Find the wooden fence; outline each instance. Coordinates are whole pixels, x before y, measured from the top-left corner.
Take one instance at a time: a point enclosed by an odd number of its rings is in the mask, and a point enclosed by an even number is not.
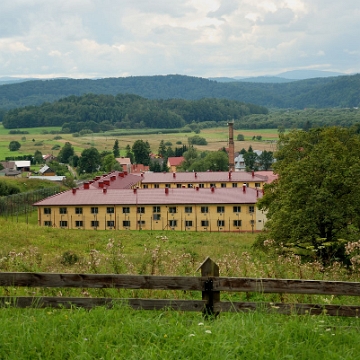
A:
[[[58,308],[83,307],[89,309],[96,306],[105,306],[109,308],[118,303],[124,303],[135,309],[158,310],[165,308],[184,311],[201,311],[206,315],[226,312],[249,311],[259,309],[266,309],[283,314],[304,314],[308,313],[314,315],[325,314],[335,316],[348,316],[357,317],[360,312],[360,306],[352,305],[331,305],[321,304],[254,302],[229,302],[220,300],[220,292],[277,293],[323,295],[352,296],[360,296],[360,283],[354,282],[299,280],[259,278],[247,278],[219,277],[219,266],[208,257],[197,270],[201,270],[201,276],[197,277],[179,276],[160,276],[93,274],[20,273],[0,273],[0,286],[5,287],[90,288],[146,289],[163,290],[202,291],[202,300],[134,299],[62,297],[12,297],[8,296],[0,297],[0,306],[31,307],[53,307]]]

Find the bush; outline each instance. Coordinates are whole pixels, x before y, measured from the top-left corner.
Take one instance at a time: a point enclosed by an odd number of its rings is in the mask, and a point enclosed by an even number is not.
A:
[[[10,151],[16,151],[20,149],[21,148],[21,144],[17,141],[12,141],[10,142],[8,147]]]
[[[61,264],[66,265],[73,265],[79,261],[79,256],[74,253],[70,251],[67,251],[62,254]]]
[[[237,140],[240,141],[244,141],[245,139],[244,135],[242,134],[238,134],[237,136]]]
[[[58,140],[62,139],[62,136],[58,135],[54,137],[54,140]]]
[[[197,135],[194,135],[196,136],[190,137],[188,138],[189,144],[192,145],[207,145],[207,143],[206,139]]]

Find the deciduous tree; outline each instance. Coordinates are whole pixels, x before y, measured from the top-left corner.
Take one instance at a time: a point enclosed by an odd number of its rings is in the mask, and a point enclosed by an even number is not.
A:
[[[360,235],[360,188],[357,182],[360,177],[360,137],[351,129],[336,127],[311,129],[309,131],[295,130],[286,135],[282,133],[279,136],[278,149],[275,155],[277,162],[273,165],[275,173],[279,175],[279,179],[265,187],[265,196],[258,202],[259,209],[267,211],[267,219],[266,228],[268,232],[267,237],[274,240],[278,247],[280,243],[285,247],[299,253],[322,261],[326,263],[336,260],[345,261],[344,242],[358,240]]]

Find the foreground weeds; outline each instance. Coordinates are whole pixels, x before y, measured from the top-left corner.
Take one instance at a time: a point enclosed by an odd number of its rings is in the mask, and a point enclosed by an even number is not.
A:
[[[0,312],[0,320],[3,328],[0,334],[0,359],[135,359],[228,359],[357,359],[360,352],[359,332],[360,324],[358,319],[349,319],[303,316],[284,316],[260,312],[235,314],[223,314],[214,321],[204,321],[200,314],[165,311],[137,311],[121,306],[112,310],[97,308],[90,311],[79,309],[70,310],[4,309]]]

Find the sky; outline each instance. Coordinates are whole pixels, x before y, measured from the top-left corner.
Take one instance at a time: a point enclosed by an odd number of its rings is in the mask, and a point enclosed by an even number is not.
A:
[[[354,0],[61,0],[2,0],[0,7],[0,77],[28,77],[47,78],[51,77],[96,78],[177,74],[201,77],[223,77],[273,75],[292,70],[305,69],[332,71],[351,74],[360,72],[360,0]]]

